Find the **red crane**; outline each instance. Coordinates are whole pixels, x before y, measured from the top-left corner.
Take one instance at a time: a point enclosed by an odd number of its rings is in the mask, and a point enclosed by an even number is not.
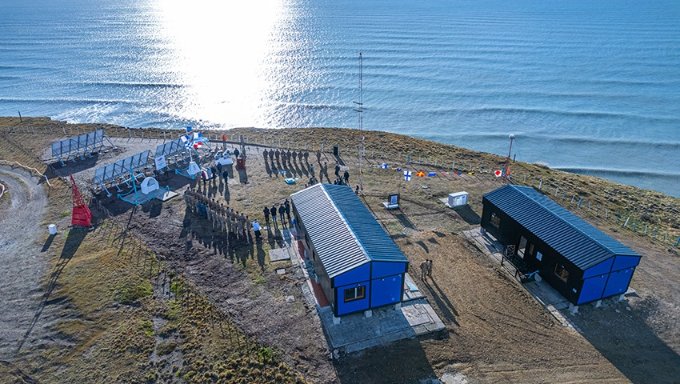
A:
[[[72,201],[73,205],[71,226],[79,226],[88,228],[92,226],[91,222],[92,216],[91,212],[89,208],[85,203],[82,196],[72,175],[71,174],[70,179],[72,186]]]

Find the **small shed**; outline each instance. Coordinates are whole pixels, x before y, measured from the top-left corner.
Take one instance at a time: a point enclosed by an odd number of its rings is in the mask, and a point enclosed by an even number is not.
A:
[[[516,254],[530,270],[539,272],[541,276],[573,304],[578,305],[622,294],[627,291],[636,267],[640,263],[641,256],[559,205],[538,191],[530,187],[506,185],[483,196],[483,210],[481,226],[505,245],[514,245]]]
[[[305,254],[312,263],[320,285],[336,316],[340,316],[392,304],[396,304],[402,302],[405,274],[408,268],[408,260],[391,238],[350,187],[343,185],[317,184],[291,195],[293,213],[295,217],[299,240],[302,244]]]

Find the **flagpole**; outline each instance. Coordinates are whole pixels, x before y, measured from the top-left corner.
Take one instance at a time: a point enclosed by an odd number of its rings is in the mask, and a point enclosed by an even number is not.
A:
[[[361,192],[363,193],[363,158],[365,149],[364,145],[363,126],[363,114],[364,110],[363,105],[363,59],[362,52],[359,52],[359,102],[354,102],[358,107],[354,109],[358,114],[359,126],[361,138],[361,144],[359,150],[359,184]]]

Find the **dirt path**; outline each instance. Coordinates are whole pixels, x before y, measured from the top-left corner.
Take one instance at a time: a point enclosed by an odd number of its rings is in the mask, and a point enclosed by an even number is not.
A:
[[[18,347],[27,331],[33,325],[33,319],[41,304],[42,292],[40,283],[48,268],[48,259],[34,239],[41,239],[46,229],[40,224],[47,204],[46,192],[36,179],[26,172],[5,167],[0,167],[0,182],[7,187],[11,201],[0,209],[0,250],[0,298],[0,360],[12,360]]]
[[[302,282],[289,274],[282,279],[272,271],[263,271],[261,275],[250,276],[244,268],[245,264],[265,263],[265,251],[258,246],[244,246],[230,254],[222,254],[216,239],[212,237],[207,221],[185,212],[183,199],[176,199],[155,208],[149,207],[148,211],[140,209],[132,215],[128,212],[119,216],[119,220],[129,221],[129,229],[144,238],[148,245],[176,271],[181,273],[236,323],[246,333],[265,345],[271,345],[281,352],[279,357],[315,383],[336,383],[334,368],[328,358],[329,354],[315,310],[306,305],[299,286]],[[292,302],[286,299],[291,296],[295,298]]]

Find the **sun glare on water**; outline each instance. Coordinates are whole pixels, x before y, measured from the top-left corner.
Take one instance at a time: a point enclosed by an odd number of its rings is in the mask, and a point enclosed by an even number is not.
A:
[[[175,57],[169,69],[176,77],[176,81],[185,85],[186,93],[179,109],[173,112],[179,119],[196,120],[201,119],[209,124],[224,126],[249,126],[261,121],[258,113],[266,91],[272,87],[267,80],[273,78],[266,73],[266,60],[275,48],[272,43],[272,37],[283,17],[285,9],[283,0],[235,1],[181,0],[159,0],[156,4],[161,26],[161,35],[171,48]]]

